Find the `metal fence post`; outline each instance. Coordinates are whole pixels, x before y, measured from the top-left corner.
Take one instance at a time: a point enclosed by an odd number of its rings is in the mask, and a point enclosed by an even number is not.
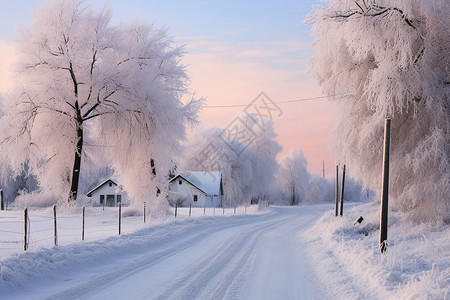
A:
[[[26,207],[24,210],[24,251],[26,251],[28,247],[27,248],[28,244],[27,236],[28,230],[27,222],[28,218],[28,211]]]
[[[119,237],[121,234],[121,203],[119,203]]]
[[[84,242],[85,236],[85,206],[83,206],[82,209],[82,239]]]
[[[56,209],[56,205],[53,206],[54,223],[54,245],[56,246],[58,245],[57,234],[57,226]]]

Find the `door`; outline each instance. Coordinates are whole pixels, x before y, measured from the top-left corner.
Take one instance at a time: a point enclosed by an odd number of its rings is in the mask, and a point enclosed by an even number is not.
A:
[[[115,205],[115,195],[107,195],[106,200],[106,206],[114,207]]]

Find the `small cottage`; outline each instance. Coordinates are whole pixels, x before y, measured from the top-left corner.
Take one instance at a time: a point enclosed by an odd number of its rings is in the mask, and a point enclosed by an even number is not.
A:
[[[222,203],[223,189],[221,173],[216,171],[214,172],[188,172],[177,175],[169,181],[169,191],[168,200],[171,205],[175,205],[187,207],[187,206],[192,205],[192,207],[221,207]]]
[[[127,194],[123,190],[121,186],[119,186],[117,180],[113,179],[108,179],[87,193],[88,197],[92,198],[91,202],[92,202],[94,206],[109,206],[111,207],[118,206],[119,203],[125,204],[129,203],[128,202]]]

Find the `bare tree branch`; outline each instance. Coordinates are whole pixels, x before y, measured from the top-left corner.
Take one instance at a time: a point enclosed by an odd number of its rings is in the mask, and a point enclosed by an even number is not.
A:
[[[407,24],[409,26],[415,29],[414,21],[410,20],[405,13],[401,9],[394,7],[385,7],[374,4],[367,6],[366,2],[362,1],[364,5],[364,9],[359,3],[359,1],[355,1],[355,4],[358,6],[359,10],[355,9],[351,9],[346,12],[342,12],[335,15],[330,18],[339,18],[346,19],[351,17],[355,15],[358,15],[366,17],[374,17],[383,15],[391,11],[399,13],[402,18]]]

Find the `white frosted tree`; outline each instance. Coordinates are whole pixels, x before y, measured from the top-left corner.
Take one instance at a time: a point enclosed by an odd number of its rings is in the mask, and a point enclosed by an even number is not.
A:
[[[307,161],[302,150],[301,149],[293,148],[288,155],[283,158],[281,164],[282,166],[277,177],[278,177],[278,184],[284,199],[292,206],[297,205],[301,202],[305,202],[308,188],[308,185],[311,175],[307,170]]]
[[[221,171],[224,190],[224,205],[233,205],[248,204],[252,201],[267,200],[272,196],[275,189],[275,176],[279,167],[275,157],[282,149],[276,139],[272,121],[267,121],[262,124],[247,114],[236,119],[227,129],[213,128],[208,129],[201,133],[196,133],[188,145],[187,155],[180,159],[184,161],[183,168],[190,171]]]
[[[159,181],[162,185],[172,157],[180,149],[179,142],[185,138],[185,125],[195,123],[202,101],[194,99],[187,87],[188,78],[181,62],[183,48],[175,46],[166,29],[158,29],[146,24],[111,25],[111,11],[106,8],[97,12],[83,1],[52,0],[36,9],[34,22],[20,33],[18,48],[17,84],[4,103],[7,114],[2,121],[2,129],[7,133],[1,145],[9,147],[9,157],[14,170],[20,170],[26,162],[37,176],[41,188],[60,196],[65,194],[76,201],[81,165],[88,168],[85,158],[93,160],[97,157],[108,158],[114,168],[121,176],[124,185],[132,199],[142,201],[154,195]],[[187,97],[187,105],[182,102]]]
[[[336,148],[340,160],[348,165],[355,175],[364,181],[365,186],[379,191],[381,185],[382,149],[384,117],[392,118],[390,186],[391,203],[407,212],[414,220],[450,220],[450,33],[450,1],[402,0],[364,0],[350,1],[330,0],[326,6],[316,8],[311,20],[317,39],[314,44],[315,56],[311,64],[312,72],[327,95],[348,94],[337,102],[340,108],[340,118],[335,132]]]

